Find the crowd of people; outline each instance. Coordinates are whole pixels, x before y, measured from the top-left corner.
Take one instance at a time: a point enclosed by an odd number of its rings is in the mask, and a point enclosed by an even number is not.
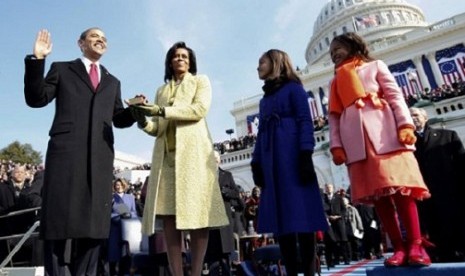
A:
[[[247,134],[249,135],[242,136],[238,138],[233,138],[229,140],[226,140],[222,142],[215,142],[213,145],[214,149],[221,153],[222,154],[230,152],[232,152],[249,148],[253,147],[256,141],[256,134],[252,133]]]
[[[257,218],[257,212],[260,195],[260,190],[257,186],[252,191],[246,191],[234,182],[231,173],[219,168],[221,193],[230,222],[229,231],[220,234],[211,229],[210,241],[204,262],[210,265],[220,262],[225,265],[223,269],[231,269],[231,265],[236,265],[240,262],[234,252],[239,249],[235,247],[234,238],[247,235],[248,225],[253,224],[256,228]],[[147,189],[148,178],[143,182],[139,179],[133,182],[123,178],[119,178],[114,175],[113,187],[110,231],[101,255],[103,265],[101,269],[109,271],[109,275],[121,275],[128,272],[129,267],[123,258],[122,249],[123,244],[121,238],[121,221],[127,219],[142,218],[143,214]],[[43,168],[37,165],[16,163],[12,161],[2,160],[1,165],[2,180],[0,184],[0,216],[15,211],[37,207],[40,207],[42,202]],[[24,233],[30,228],[35,221],[40,219],[39,211],[34,213],[18,216],[14,216],[1,219],[0,236],[5,236]],[[43,249],[43,244],[34,243],[35,248],[31,245],[22,248],[18,256],[14,257],[14,261],[21,261],[28,265],[43,266],[43,254],[39,251]],[[6,243],[2,243],[0,247],[0,259],[4,259],[8,253]],[[220,247],[221,240],[227,241],[232,245]],[[158,249],[153,248],[153,252],[162,253],[166,252],[157,252]],[[221,239],[219,244],[215,238]]]
[[[406,101],[409,107],[411,107],[421,100],[424,100],[434,102],[438,102],[442,100],[448,99],[465,95],[465,82],[457,79],[452,85],[444,84],[434,89],[426,88],[423,90],[416,94],[412,94],[405,98]]]
[[[6,216],[0,219],[0,236],[6,236],[24,233],[30,228],[39,217],[38,213],[42,203],[42,197],[41,193],[43,182],[43,168],[39,166],[28,164],[21,165],[9,160],[1,160],[0,167],[0,172],[2,176],[0,183],[0,216]],[[44,262],[40,260],[41,245],[32,246],[32,243],[27,243],[24,249],[18,253],[20,259],[27,260],[30,265],[38,265]],[[8,248],[12,248],[14,243],[3,239],[0,243],[0,258],[2,262],[9,252]],[[8,214],[27,209],[32,211],[14,216],[7,216]]]
[[[347,265],[352,261],[357,261],[364,259],[383,258],[383,254],[385,247],[382,243],[382,233],[380,223],[373,206],[359,203],[354,206],[350,199],[350,192],[343,189],[336,189],[332,183],[326,183],[321,190],[323,199],[323,203],[325,211],[330,227],[323,235],[321,242],[324,244],[324,263],[330,268],[343,263]]]

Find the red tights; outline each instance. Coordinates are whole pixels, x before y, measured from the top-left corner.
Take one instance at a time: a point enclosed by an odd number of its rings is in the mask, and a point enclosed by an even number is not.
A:
[[[395,248],[401,246],[402,246],[403,240],[398,220],[396,214],[397,213],[400,218],[402,223],[405,228],[407,235],[407,239],[409,242],[416,241],[421,239],[421,235],[418,214],[416,203],[412,197],[408,196],[404,196],[397,193],[393,195],[382,197],[378,200],[374,202],[375,208],[386,232],[387,232]]]
[[[399,266],[407,264],[411,266],[429,266],[431,261],[428,255],[422,246],[422,242],[418,214],[416,203],[412,197],[408,196],[404,196],[397,193],[393,195],[384,197],[374,202],[376,210],[384,227],[390,238],[394,248],[394,252],[393,256],[385,260],[385,266]],[[406,244],[408,249],[405,248],[405,244],[401,233],[396,213],[397,213],[401,220],[406,231]]]

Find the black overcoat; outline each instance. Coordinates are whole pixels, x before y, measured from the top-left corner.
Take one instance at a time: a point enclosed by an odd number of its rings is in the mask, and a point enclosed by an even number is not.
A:
[[[465,250],[465,212],[464,214],[465,203],[463,196],[465,192],[465,150],[461,141],[458,135],[455,131],[444,129],[434,129],[427,125],[422,136],[417,134],[416,150],[414,153],[416,157],[425,182],[431,193],[431,198],[418,203],[421,224],[423,233],[429,235],[432,242],[437,244],[440,248],[444,246],[453,250]]]
[[[102,66],[100,83],[95,93],[81,58],[73,61],[53,63],[44,80],[45,59],[37,60],[26,57],[25,62],[25,101],[31,107],[40,108],[55,100],[55,114],[49,134],[50,138],[46,155],[41,226],[41,238],[48,239],[89,238],[100,239],[107,238],[109,233],[114,155],[114,141],[112,124],[119,128],[131,126],[134,122],[128,109],[124,109],[121,98],[120,82]]]
[[[231,172],[219,168],[219,183],[226,211],[227,217],[228,215],[229,224],[225,226],[211,230],[210,235],[207,251],[207,257],[212,258],[219,254],[224,254],[233,252],[235,248],[234,243],[233,221],[232,214],[233,212],[231,208],[231,200],[238,200],[240,199],[238,187],[235,183]]]
[[[327,217],[332,216],[340,216],[341,218],[336,220],[330,221],[330,228],[327,232],[330,238],[336,242],[344,241],[348,241],[346,227],[344,219],[346,212],[346,208],[343,202],[342,197],[338,194],[334,194],[331,200],[329,198],[327,194],[324,194],[323,199],[323,206]]]

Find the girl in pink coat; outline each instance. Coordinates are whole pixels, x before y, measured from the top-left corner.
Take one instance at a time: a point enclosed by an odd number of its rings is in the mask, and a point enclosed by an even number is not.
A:
[[[394,247],[394,255],[385,261],[385,266],[392,267],[405,265],[418,266],[429,266],[431,262],[423,247],[416,204],[415,200],[431,197],[422,177],[416,160],[413,154],[415,141],[414,126],[402,94],[385,63],[379,60],[374,60],[370,55],[366,44],[361,37],[354,33],[347,33],[335,37],[330,46],[330,54],[335,67],[335,75],[331,85],[329,109],[330,139],[330,147],[335,165],[347,164],[351,186],[351,196],[354,202],[373,204]],[[407,233],[405,241],[402,236],[397,216],[401,219]]]

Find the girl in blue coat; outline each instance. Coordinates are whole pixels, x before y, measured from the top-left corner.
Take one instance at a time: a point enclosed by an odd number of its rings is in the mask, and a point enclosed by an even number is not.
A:
[[[308,98],[287,54],[282,51],[273,49],[264,53],[259,60],[258,72],[259,78],[265,81],[263,88],[265,93],[260,102],[258,134],[251,165],[255,184],[263,189],[258,209],[258,233],[272,233],[277,236],[284,262],[286,267],[287,275],[297,275],[297,241],[299,245],[304,275],[315,275],[315,232],[320,230],[325,231],[328,226],[324,213],[316,176],[313,165],[312,157],[314,146],[313,126],[308,102]]]

